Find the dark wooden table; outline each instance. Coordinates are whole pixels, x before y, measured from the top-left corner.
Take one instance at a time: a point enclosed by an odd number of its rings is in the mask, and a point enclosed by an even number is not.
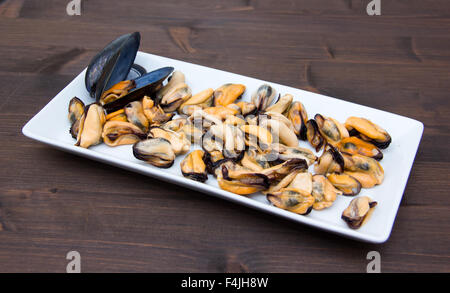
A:
[[[67,0],[0,0],[0,272],[65,272],[67,251],[80,251],[82,272],[366,272],[367,252],[374,250],[381,252],[381,271],[386,272],[450,272],[450,148],[450,109],[449,104],[450,76],[450,4],[448,0],[382,0],[382,16],[367,16],[366,11],[367,0],[316,0],[266,1],[236,0],[158,1],[82,0],[82,16],[66,15]],[[277,218],[206,195],[56,150],[26,138],[21,133],[21,127],[86,66],[93,55],[116,36],[138,30],[143,36],[140,50],[321,93],[417,119],[425,123],[425,131],[390,239],[383,245],[370,245],[346,239]]]

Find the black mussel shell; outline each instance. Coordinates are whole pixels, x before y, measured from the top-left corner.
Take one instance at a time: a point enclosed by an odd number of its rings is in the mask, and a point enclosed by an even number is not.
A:
[[[135,33],[123,35],[110,43],[92,59],[87,69],[85,77],[85,84],[87,90],[93,98],[99,98],[94,95],[102,95],[98,88],[100,85],[101,91],[106,90],[121,81],[125,80],[133,64],[140,45],[140,32],[135,32]],[[104,78],[100,83],[100,79],[106,69],[110,72],[105,75],[109,78]],[[113,63],[111,60],[116,55],[116,59]],[[110,67],[106,68],[107,63],[110,63]]]
[[[159,89],[165,79],[173,72],[174,68],[172,67],[164,67],[148,73],[134,80],[135,84],[135,88],[131,91],[125,96],[119,99],[107,104],[103,105],[104,108],[108,113],[119,110],[124,107],[131,102],[139,99],[146,95],[150,96]]]

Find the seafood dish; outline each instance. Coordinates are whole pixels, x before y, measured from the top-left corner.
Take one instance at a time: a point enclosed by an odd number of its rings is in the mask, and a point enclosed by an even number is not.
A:
[[[248,79],[235,76],[215,82],[213,76],[205,76],[204,82],[192,84],[192,72],[180,63],[161,57],[157,67],[139,62],[140,33],[136,32],[119,37],[94,56],[78,80],[77,86],[84,87],[76,95],[65,98],[64,114],[67,122],[66,134],[70,138],[72,147],[80,150],[79,154],[97,159],[89,150],[101,148],[102,153],[117,149],[124,156],[130,157],[141,173],[156,169],[167,170],[183,179],[183,185],[200,190],[209,185],[234,195],[231,199],[252,206],[246,199],[262,202],[268,207],[257,207],[284,216],[290,214],[307,219],[322,212],[331,223],[341,222],[338,233],[353,237],[359,233],[355,231],[368,225],[372,215],[377,216],[386,199],[373,192],[390,176],[397,176],[389,170],[385,175],[385,166],[392,158],[389,152],[398,137],[398,132],[391,132],[392,124],[351,107],[335,114],[329,107],[324,111],[309,98],[305,98],[301,92],[268,82],[249,83]],[[324,229],[331,230],[324,223]],[[401,182],[406,184],[407,177]]]
[[[216,89],[208,88],[194,94],[186,81],[185,74],[171,67],[164,67],[141,75],[133,79],[127,79],[139,47],[140,34],[134,33],[119,37],[93,58],[86,72],[85,79],[86,88],[95,101],[86,106],[77,96],[70,100],[68,108],[68,118],[71,124],[69,131],[76,141],[75,145],[84,148],[103,143],[111,147],[130,144],[135,158],[151,165],[161,168],[172,167],[177,156],[185,156],[180,165],[182,175],[189,179],[201,182],[208,180],[208,174],[215,178],[222,189],[243,196],[259,192],[266,194],[268,202],[279,208],[302,215],[307,215],[313,210],[318,211],[329,208],[342,196],[358,196],[362,190],[382,184],[385,173],[380,162],[383,157],[382,150],[390,145],[392,138],[384,128],[363,117],[351,116],[344,122],[319,114],[308,117],[307,109],[289,93],[279,93],[270,84],[263,84],[253,91],[250,102],[240,101],[241,96],[247,89],[244,84],[228,83]],[[342,212],[342,219],[347,223],[349,228],[356,229],[366,222],[377,203],[363,196],[359,196]],[[298,146],[301,140],[308,142],[317,152]],[[198,144],[202,148],[190,152],[191,144]],[[308,171],[309,166],[313,166],[314,173]]]

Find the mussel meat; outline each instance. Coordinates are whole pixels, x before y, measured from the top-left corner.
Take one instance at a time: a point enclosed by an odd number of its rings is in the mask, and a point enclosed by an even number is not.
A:
[[[193,180],[201,182],[206,182],[207,178],[206,166],[203,160],[204,154],[203,150],[195,150],[190,153],[184,158],[180,164],[181,169],[183,176],[184,176]]]
[[[85,107],[84,113],[80,119],[76,145],[84,148],[88,148],[91,146],[96,145],[102,142],[102,134],[103,126],[106,121],[106,117],[103,109],[98,103],[94,103],[89,105]]]
[[[136,158],[140,160],[144,161],[157,167],[164,168],[168,168],[172,166],[174,162],[175,158],[175,154],[172,147],[171,143],[167,140],[163,138],[152,138],[136,142],[133,146],[133,153]]]
[[[377,204],[377,202],[366,196],[362,196],[353,199],[350,203],[348,207],[343,211],[341,218],[346,222],[349,227],[353,229],[357,229],[367,222],[374,209]]]

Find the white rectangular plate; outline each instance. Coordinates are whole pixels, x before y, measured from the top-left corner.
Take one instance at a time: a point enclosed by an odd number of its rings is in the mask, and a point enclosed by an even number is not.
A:
[[[230,193],[219,188],[214,177],[210,175],[205,184],[184,178],[181,174],[179,164],[184,156],[179,156],[172,167],[168,169],[159,169],[134,158],[130,145],[112,148],[103,144],[86,149],[74,146],[75,141],[68,132],[70,127],[67,116],[68,101],[76,95],[87,104],[93,102],[84,86],[84,71],[79,75],[23,127],[23,135],[60,149],[86,157],[120,167],[222,198],[275,215],[358,240],[375,243],[385,242],[389,237],[423,131],[423,126],[421,122],[394,114],[298,89],[197,65],[154,55],[139,52],[135,62],[150,71],[161,67],[170,66],[185,73],[187,82],[194,94],[208,87],[216,88],[226,83],[240,83],[246,85],[247,89],[242,100],[250,100],[251,93],[264,83],[270,83],[280,94],[289,93],[304,104],[310,118],[317,113],[335,118],[343,123],[350,116],[365,117],[386,129],[392,137],[392,142],[389,148],[383,151],[384,157],[381,163],[385,171],[385,178],[382,184],[370,189],[363,189],[360,195],[366,195],[377,201],[377,206],[369,221],[358,230],[351,230],[341,218],[341,214],[353,197],[340,196],[330,208],[320,211],[313,211],[307,216],[298,215],[272,206],[261,193],[247,197]],[[312,149],[307,142],[300,141],[300,146]]]

